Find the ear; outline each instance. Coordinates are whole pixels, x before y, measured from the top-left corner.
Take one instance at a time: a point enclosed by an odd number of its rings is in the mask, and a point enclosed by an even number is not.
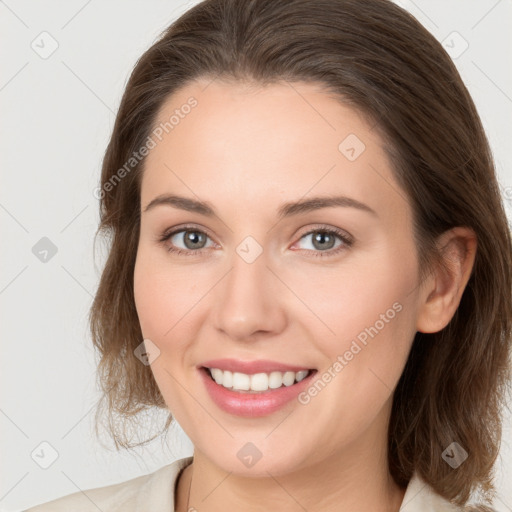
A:
[[[472,229],[465,227],[455,227],[440,236],[437,243],[444,265],[439,265],[430,276],[426,278],[421,288],[419,308],[416,328],[418,332],[431,333],[440,331],[449,323],[456,311],[466,285],[470,277],[474,263],[477,245],[477,237]]]

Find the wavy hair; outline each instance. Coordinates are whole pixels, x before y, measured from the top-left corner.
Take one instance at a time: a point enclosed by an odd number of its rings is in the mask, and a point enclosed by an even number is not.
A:
[[[167,408],[149,367],[140,363],[133,352],[143,339],[134,302],[133,276],[140,228],[140,187],[144,158],[126,172],[126,163],[144,144],[167,97],[194,80],[206,77],[263,85],[282,82],[315,82],[372,121],[385,142],[396,178],[412,205],[421,279],[443,260],[434,245],[439,235],[454,226],[468,226],[477,234],[478,246],[473,270],[455,314],[444,330],[429,334],[417,332],[405,368],[394,393],[388,438],[389,471],[398,485],[406,487],[414,471],[442,497],[463,506],[477,489],[489,503],[494,492],[493,472],[500,445],[502,424],[501,413],[509,391],[512,317],[511,236],[488,142],[474,104],[456,68],[440,43],[409,13],[387,0],[204,0],[178,18],[138,60],[127,83],[104,158],[101,175],[100,222],[97,233],[109,236],[108,256],[90,312],[90,327],[98,358],[98,381],[103,394],[96,412],[96,425],[104,414],[117,448],[131,448],[151,441],[132,443],[125,428],[129,421],[137,425],[139,414],[154,407]],[[470,454],[455,471],[442,458],[442,451],[455,440]],[[114,187],[112,181],[124,165],[125,171]],[[169,413],[163,432],[170,426],[173,416]]]

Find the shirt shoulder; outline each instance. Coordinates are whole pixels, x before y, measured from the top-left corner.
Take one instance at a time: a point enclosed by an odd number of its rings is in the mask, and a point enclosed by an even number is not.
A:
[[[399,512],[461,512],[465,509],[450,502],[441,496],[434,492],[432,488],[420,478],[415,472],[407,487]]]
[[[78,512],[123,512],[137,512],[149,510],[153,512],[174,512],[174,497],[176,481],[181,471],[192,462],[193,457],[187,457],[178,460],[159,469],[152,473],[138,477],[116,484],[79,491],[33,507],[23,511],[26,512]]]

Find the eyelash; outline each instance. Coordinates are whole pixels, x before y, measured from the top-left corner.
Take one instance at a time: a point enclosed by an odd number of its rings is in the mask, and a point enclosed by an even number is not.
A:
[[[323,258],[332,257],[349,248],[353,245],[353,240],[344,232],[336,228],[322,226],[318,226],[303,234],[299,240],[314,233],[322,233],[336,236],[344,243],[337,248],[324,251],[313,251],[314,253],[313,257],[318,257]],[[157,239],[158,242],[164,245],[167,251],[178,255],[191,256],[195,256],[200,255],[208,249],[191,250],[187,250],[170,246],[165,243],[175,235],[182,232],[194,232],[203,234],[210,238],[207,232],[206,232],[193,226],[184,225],[169,232],[168,230],[164,231]]]

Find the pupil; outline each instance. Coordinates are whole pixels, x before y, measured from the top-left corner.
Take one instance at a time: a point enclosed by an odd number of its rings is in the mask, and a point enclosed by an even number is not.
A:
[[[198,234],[197,232],[189,231],[186,236],[186,242],[191,242],[192,246],[192,247],[189,248],[198,248],[194,246],[201,243],[201,238],[203,238],[203,234]],[[185,244],[188,245],[188,244],[189,243]]]
[[[321,245],[318,248],[322,249],[323,248],[325,249],[328,245],[328,249],[332,247],[334,241],[334,237],[333,237],[328,233],[323,232],[319,232],[313,237],[315,248],[318,241]],[[324,243],[321,242],[325,242],[325,239],[329,240],[327,239],[331,238],[331,243],[330,245]]]

